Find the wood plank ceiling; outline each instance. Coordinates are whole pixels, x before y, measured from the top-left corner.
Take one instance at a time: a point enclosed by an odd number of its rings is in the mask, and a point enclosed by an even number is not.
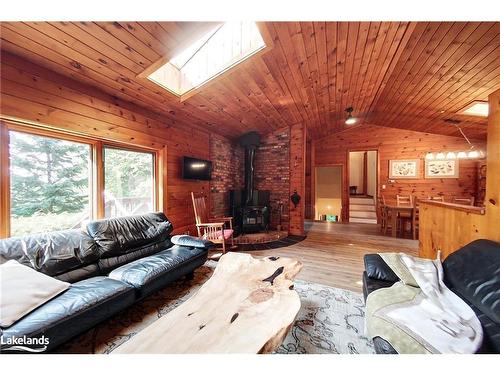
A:
[[[174,22],[1,22],[1,52],[13,54],[161,114],[178,125],[195,125],[232,138],[250,130],[265,133],[281,127],[298,123],[305,123],[312,138],[316,138],[345,129],[345,108],[353,105],[360,129],[364,123],[459,136],[456,126],[444,120],[457,119],[469,137],[482,138],[486,137],[486,118],[459,115],[455,113],[474,100],[487,100],[488,94],[500,87],[500,23],[473,22],[273,22],[265,24],[274,45],[267,53],[253,57],[213,81],[187,100],[180,103],[178,98],[152,83],[138,76],[144,69],[161,59],[172,57],[192,41],[212,27],[214,23]],[[21,67],[4,67],[2,62],[3,79],[7,79],[11,68],[20,71]]]

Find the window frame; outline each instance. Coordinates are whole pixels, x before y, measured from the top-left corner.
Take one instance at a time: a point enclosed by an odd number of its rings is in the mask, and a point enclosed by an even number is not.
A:
[[[152,196],[153,200],[153,209],[158,210],[158,188],[157,184],[158,176],[158,152],[147,150],[141,147],[137,147],[128,145],[122,145],[114,143],[106,142],[101,142],[101,152],[100,152],[102,168],[102,194],[100,195],[102,199],[102,217],[99,218],[105,218],[105,198],[104,194],[105,188],[105,179],[104,175],[105,169],[105,148],[111,149],[134,152],[145,153],[151,154],[153,159],[152,169],[153,187],[153,192]]]
[[[6,119],[0,116],[0,238],[8,238],[10,234],[11,207],[10,202],[11,195],[10,174],[10,159],[9,155],[10,141],[9,131],[14,131],[34,135],[42,136],[89,145],[90,149],[90,171],[89,182],[90,216],[91,220],[104,219],[104,152],[106,147],[129,151],[148,153],[153,155],[153,208],[157,211],[163,211],[164,205],[163,199],[165,171],[163,166],[165,159],[165,146],[160,149],[145,146],[105,140],[90,136],[74,134],[42,125],[18,120]]]

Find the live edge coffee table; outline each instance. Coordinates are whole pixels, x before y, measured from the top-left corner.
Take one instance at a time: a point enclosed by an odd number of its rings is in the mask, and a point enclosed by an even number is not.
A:
[[[295,259],[276,257],[257,259],[247,254],[230,252],[221,257],[212,277],[187,301],[143,330],[111,353],[124,354],[218,353],[271,353],[280,345],[292,326],[300,307],[300,300],[292,281],[302,268],[302,263]]]

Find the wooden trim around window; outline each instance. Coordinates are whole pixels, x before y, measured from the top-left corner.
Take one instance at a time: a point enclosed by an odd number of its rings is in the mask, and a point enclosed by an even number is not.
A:
[[[99,219],[104,217],[104,175],[103,145],[102,142],[98,142],[93,149],[93,169],[92,173],[94,180],[92,187],[93,193],[93,198],[92,202],[94,209],[94,217]]]
[[[12,119],[0,118],[0,238],[10,237],[10,171],[9,148],[9,131],[17,131],[25,133],[86,144],[91,147],[90,160],[91,172],[89,180],[90,184],[91,214],[92,219],[99,219],[104,218],[104,189],[105,185],[104,176],[104,148],[109,147],[119,149],[153,154],[153,177],[154,181],[153,204],[155,210],[165,212],[167,205],[166,189],[167,183],[167,146],[156,148],[135,145],[98,139],[93,137],[66,132],[42,125]]]
[[[2,121],[0,121],[0,238],[8,237],[10,232],[10,176],[9,169],[10,171],[9,152],[9,133],[6,124]]]

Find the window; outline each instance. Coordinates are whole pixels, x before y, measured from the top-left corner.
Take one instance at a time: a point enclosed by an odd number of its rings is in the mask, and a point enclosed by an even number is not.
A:
[[[80,227],[83,220],[91,218],[90,185],[91,170],[90,165],[91,145],[20,132],[10,130],[9,134],[10,178],[10,203],[11,235],[16,236],[31,233]]]
[[[165,159],[163,146],[152,149],[147,146],[129,145],[104,141],[91,137],[68,134],[42,126],[13,120],[4,121],[0,119],[0,238],[10,237],[43,232],[76,228],[81,228],[85,221],[113,217],[147,213],[163,209],[164,199],[160,196],[165,176],[163,165]]]
[[[154,154],[146,152],[140,152],[108,147],[104,147],[104,152],[105,194],[105,217],[112,217],[146,213],[154,210]]]
[[[188,46],[176,56],[149,75],[148,79],[152,81],[178,96],[182,99],[185,94],[209,81],[230,68],[265,48],[266,45],[255,22],[227,22],[208,32],[192,44]]]

